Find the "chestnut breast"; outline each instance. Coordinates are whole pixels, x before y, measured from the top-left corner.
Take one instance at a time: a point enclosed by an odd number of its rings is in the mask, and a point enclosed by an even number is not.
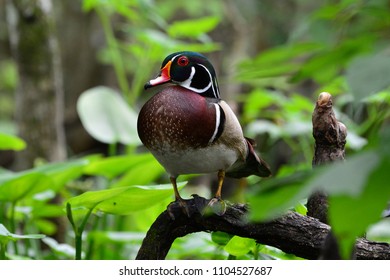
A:
[[[139,114],[138,121],[138,133],[141,140],[148,149],[158,151],[162,153],[183,151],[190,148],[194,149],[207,146],[214,133],[216,125],[216,112],[215,105],[200,95],[182,87],[178,86],[170,86],[165,88],[154,96],[144,105]]]

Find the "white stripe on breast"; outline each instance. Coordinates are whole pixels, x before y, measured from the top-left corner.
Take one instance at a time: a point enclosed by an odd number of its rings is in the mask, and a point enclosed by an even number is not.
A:
[[[213,105],[215,106],[216,112],[216,118],[215,129],[213,134],[209,141],[209,143],[215,142],[214,141],[217,135],[219,126],[220,124],[221,118],[221,114],[220,110],[221,110],[220,106],[218,104],[214,103]]]

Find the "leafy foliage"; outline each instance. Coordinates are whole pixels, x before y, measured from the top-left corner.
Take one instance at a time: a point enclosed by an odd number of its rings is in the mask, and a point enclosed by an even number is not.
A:
[[[135,112],[128,107],[119,94],[112,90],[112,89],[101,86],[86,91],[81,95],[78,101],[77,106],[78,113],[83,124],[87,131],[96,139],[104,143],[112,144],[117,143],[121,143],[127,145],[136,145],[140,143],[137,135],[136,126],[136,122],[137,116]]]
[[[2,133],[0,133],[0,149],[5,150],[15,150],[17,151],[22,150],[26,147],[26,143],[21,139],[15,136]]]
[[[386,49],[382,45],[384,38],[384,28],[388,27],[388,21],[375,21],[372,17],[383,4],[379,2],[366,4],[341,1],[336,4],[323,5],[308,18],[308,32],[303,40],[296,36],[290,43],[259,54],[256,58],[243,61],[237,78],[250,85],[263,87],[250,93],[246,112],[248,119],[255,119],[265,115],[269,120],[252,122],[248,127],[253,136],[266,132],[274,139],[288,139],[289,146],[295,151],[308,150],[302,144],[302,136],[307,135],[309,127],[304,131],[288,122],[289,118],[308,124],[311,117],[307,108],[294,101],[296,94],[284,94],[307,80],[314,81],[318,86],[317,92],[328,90],[335,95],[340,95],[335,104],[340,100],[342,106],[347,98],[349,109],[345,114],[339,113],[339,118],[347,124],[349,137],[347,139],[348,147],[356,149],[357,153],[354,157],[348,154],[346,163],[329,166],[312,172],[307,165],[307,171],[299,173],[281,170],[278,177],[263,184],[263,189],[248,199],[254,207],[253,218],[263,220],[272,218],[295,206],[313,191],[321,189],[330,195],[329,220],[334,231],[339,240],[344,258],[348,257],[356,236],[363,235],[369,225],[379,221],[390,197],[390,193],[386,190],[385,173],[381,173],[388,167],[389,155],[384,144],[388,136],[383,132],[387,126],[389,102],[389,81],[387,77],[388,58]],[[369,112],[362,117],[362,107]],[[262,101],[252,102],[258,99],[255,95],[262,96]],[[274,113],[275,107],[285,109]],[[267,64],[271,62],[272,66],[267,68]],[[261,115],[255,114],[261,109]],[[375,34],[368,31],[375,29]],[[346,28],[351,24],[354,28]],[[294,104],[289,108],[286,104]],[[300,94],[301,99],[306,99]],[[327,31],[323,32],[325,26]]]

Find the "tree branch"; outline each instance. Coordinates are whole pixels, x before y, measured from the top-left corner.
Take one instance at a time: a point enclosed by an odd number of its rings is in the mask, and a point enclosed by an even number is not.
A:
[[[203,231],[209,232],[218,231],[222,231],[231,234],[255,239],[258,243],[270,245],[297,256],[309,259],[315,259],[319,258],[324,242],[330,231],[330,227],[314,218],[307,216],[303,216],[294,212],[290,212],[280,218],[264,223],[253,223],[248,221],[248,210],[246,205],[240,204],[229,205],[226,212],[223,216],[209,215],[202,213],[209,201],[204,198],[196,196],[192,199],[187,201],[189,206],[191,217],[189,218],[177,204],[170,208],[176,220],[172,220],[167,211],[165,211],[158,217],[149,230],[135,259],[165,259],[172,244],[176,238],[182,237],[188,234]],[[390,245],[386,243],[381,243],[373,242],[363,239],[359,239],[356,248],[356,259],[390,259]]]
[[[312,115],[313,137],[315,141],[315,149],[312,163],[313,167],[331,163],[337,161],[341,161],[345,160],[345,148],[347,132],[346,126],[337,120],[333,108],[333,102],[332,97],[328,92],[324,92],[319,95]],[[328,206],[327,195],[322,192],[316,192],[309,197],[307,202],[308,216],[314,217],[318,219],[322,222],[327,223],[327,212]]]

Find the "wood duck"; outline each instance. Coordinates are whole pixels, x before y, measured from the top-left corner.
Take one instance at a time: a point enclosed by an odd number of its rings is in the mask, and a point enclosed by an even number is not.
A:
[[[176,183],[177,177],[182,174],[218,173],[218,186],[214,197],[210,202],[211,206],[217,202],[223,203],[217,214],[223,215],[226,207],[221,198],[221,190],[225,176],[239,178],[255,175],[267,178],[271,173],[267,163],[254,152],[254,141],[243,136],[243,132],[237,118],[227,103],[221,99],[215,71],[212,65],[205,56],[195,52],[184,51],[171,54],[164,59],[159,75],[145,84],[144,88],[146,89],[168,83],[142,107],[139,114],[137,128],[140,139],[169,174],[176,200],[181,206],[185,207],[185,202],[179,194]]]

